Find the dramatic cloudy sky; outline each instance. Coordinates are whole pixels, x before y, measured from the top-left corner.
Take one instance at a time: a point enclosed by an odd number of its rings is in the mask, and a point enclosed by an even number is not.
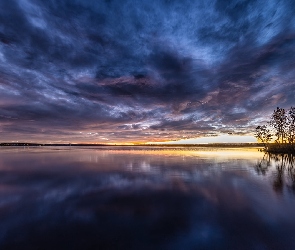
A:
[[[276,106],[289,107],[295,103],[295,0],[246,1],[228,0],[197,0],[47,0],[0,0],[0,141],[44,141],[103,142],[173,140],[223,134],[250,135],[254,127],[267,119]]]

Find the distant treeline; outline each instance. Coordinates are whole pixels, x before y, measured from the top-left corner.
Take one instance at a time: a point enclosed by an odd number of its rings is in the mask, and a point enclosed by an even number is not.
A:
[[[0,143],[0,146],[25,146],[29,147],[44,146],[108,146],[104,144],[81,144],[63,143],[58,144],[40,143],[35,143],[17,142],[10,142],[8,143]]]
[[[256,129],[255,136],[259,141],[263,143],[265,151],[275,153],[295,153],[295,107],[291,107],[290,109],[286,110],[283,108],[276,107],[278,108],[274,111],[270,118],[270,121],[265,125],[257,126]],[[274,143],[270,143],[274,141]]]
[[[265,145],[262,143],[220,143],[198,144],[141,144],[129,145],[115,144],[111,145],[105,144],[95,144],[87,143],[89,144],[65,143],[56,144],[32,143],[21,142],[14,143],[16,142],[12,142],[10,143],[0,143],[0,146],[14,146],[33,147],[42,146],[46,147],[51,146],[71,146],[75,147],[79,146],[83,147],[84,146],[89,146],[93,147],[97,146],[104,147],[102,146],[109,147],[164,147],[168,148],[177,147],[184,147],[188,148],[193,147],[213,147],[228,148],[249,147],[262,147]]]
[[[262,147],[265,145],[262,143],[210,143],[204,144],[200,143],[198,144],[152,144],[138,145],[141,146],[151,146],[156,147],[154,146],[165,147],[205,147],[227,148],[231,148],[250,147]]]

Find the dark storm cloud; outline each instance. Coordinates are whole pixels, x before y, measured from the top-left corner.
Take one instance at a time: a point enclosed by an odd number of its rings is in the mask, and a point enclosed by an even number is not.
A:
[[[34,138],[44,140],[47,134],[51,140],[99,141],[104,140],[144,141],[193,137],[221,132],[238,134],[251,132],[257,119],[265,119],[276,106],[288,107],[294,105],[295,21],[293,15],[295,8],[293,1],[270,1],[263,3],[259,1],[123,1],[79,1],[4,0],[0,2],[0,131],[3,140]]]

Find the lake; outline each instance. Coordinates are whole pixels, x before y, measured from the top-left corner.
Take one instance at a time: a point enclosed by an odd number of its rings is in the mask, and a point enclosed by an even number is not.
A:
[[[175,147],[171,148],[155,147],[22,147],[1,147],[0,152],[0,249],[162,249],[295,249],[295,169],[292,157],[284,156],[265,155],[256,148],[187,148]]]

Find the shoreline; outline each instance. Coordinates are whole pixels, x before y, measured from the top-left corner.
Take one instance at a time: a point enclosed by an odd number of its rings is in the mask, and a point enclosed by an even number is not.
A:
[[[295,154],[295,145],[293,144],[271,144],[264,146],[264,150],[266,153],[277,154]]]
[[[102,144],[80,143],[63,143],[59,144],[39,143],[29,143],[23,142],[25,143],[0,143],[0,147],[90,147],[144,147],[159,147],[164,148],[181,147],[185,148],[196,147],[209,147],[228,148],[259,147],[263,148],[265,146],[261,143],[220,143],[198,144],[135,144],[135,145],[117,144],[112,145],[106,144]]]

